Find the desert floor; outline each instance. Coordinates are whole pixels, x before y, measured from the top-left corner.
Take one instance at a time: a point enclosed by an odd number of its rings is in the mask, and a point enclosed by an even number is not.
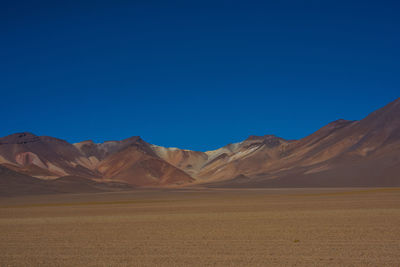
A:
[[[318,266],[400,266],[400,188],[369,189],[355,188],[339,189],[283,189],[227,190],[153,190],[112,193],[55,195],[5,198],[0,198],[0,266],[180,266],[264,266],[275,265]]]

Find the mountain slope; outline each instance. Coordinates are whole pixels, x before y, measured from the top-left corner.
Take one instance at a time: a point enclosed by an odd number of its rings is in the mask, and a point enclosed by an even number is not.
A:
[[[158,157],[149,144],[138,138],[136,141],[130,144],[123,149],[111,155],[103,160],[98,166],[98,170],[104,179],[114,181],[121,181],[138,186],[155,186],[178,185],[192,182],[194,179],[188,174]]]
[[[260,163],[246,179],[239,179],[233,177],[212,186],[244,187],[242,186],[258,187],[271,186],[275,187],[290,186],[296,187],[323,186],[400,186],[400,98],[383,108],[372,113],[361,121],[349,121],[339,120],[331,123],[309,136],[289,144],[285,148],[281,157],[276,159],[268,166]],[[248,158],[251,163],[257,159]]]
[[[28,133],[19,133],[0,138],[0,165],[19,179],[23,178],[34,186],[42,186],[41,180],[31,180],[32,176],[44,179],[54,179],[67,176],[84,178],[83,185],[90,181],[108,183],[124,183],[137,187],[160,187],[204,185],[212,187],[264,187],[387,186],[400,186],[400,98],[358,121],[337,120],[328,124],[309,136],[296,141],[289,141],[272,135],[252,136],[241,142],[230,144],[213,151],[201,152],[175,148],[168,148],[150,144],[136,136],[119,141],[109,141],[102,143],[95,143],[89,140],[74,144],[52,137],[38,136]]]
[[[71,144],[63,140],[51,137],[43,136],[39,136],[29,133],[18,133],[0,138],[0,164],[8,164],[13,166],[14,170],[41,178],[54,178],[67,175],[75,175],[85,177],[96,177],[97,173],[92,168],[90,161],[85,157]]]
[[[150,145],[137,136],[119,141],[110,141],[98,144],[90,141],[85,141],[73,145],[63,140],[50,137],[37,136],[30,133],[18,133],[0,138],[0,165],[19,173],[44,179],[54,179],[66,176],[73,176],[82,177],[98,181],[109,182],[117,181],[136,186],[159,186],[180,185],[184,183],[193,181],[192,177],[159,157],[152,149]]]

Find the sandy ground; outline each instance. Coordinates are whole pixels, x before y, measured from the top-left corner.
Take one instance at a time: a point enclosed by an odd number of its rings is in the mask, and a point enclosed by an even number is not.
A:
[[[400,266],[400,189],[395,188],[379,189],[273,189],[251,190],[220,190],[138,191],[114,193],[39,196],[7,198],[0,199],[0,266],[269,266],[274,265],[301,266]]]

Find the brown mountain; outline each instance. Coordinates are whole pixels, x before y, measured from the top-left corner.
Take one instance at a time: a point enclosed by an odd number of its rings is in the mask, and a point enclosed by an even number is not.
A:
[[[296,141],[289,141],[272,135],[260,136],[252,136],[241,142],[228,145],[214,151],[200,152],[154,146],[157,154],[163,159],[188,173],[196,179],[195,183],[215,187],[282,187],[325,186],[395,186],[400,185],[399,169],[400,165],[399,157],[400,153],[400,98],[383,108],[374,112],[361,121],[347,121],[342,119],[333,122],[307,137]]]
[[[211,186],[248,187],[280,187],[287,186],[291,187],[330,186],[400,186],[400,98],[383,108],[372,113],[361,121],[351,121],[339,120],[331,123],[309,136],[297,141],[282,145],[277,149],[281,152],[276,158],[264,161],[257,165],[257,168],[238,170],[239,174],[245,175],[247,179],[240,177],[229,178]],[[261,156],[256,154],[246,159],[249,162],[253,162]]]
[[[88,141],[75,144],[71,144],[63,140],[49,137],[36,136],[30,133],[17,133],[0,139],[0,165],[16,172],[38,178],[52,180],[60,177],[71,176],[85,178],[101,182],[120,182],[135,186],[166,186],[179,185],[193,181],[192,177],[157,156],[149,144],[145,142],[139,137],[133,137],[120,141],[111,141],[98,144]]]
[[[136,138],[135,140],[102,160],[97,167],[97,169],[105,179],[110,180],[122,181],[137,186],[159,186],[178,185],[192,182],[194,179],[189,175],[183,171],[162,159],[152,150],[151,146],[140,138]]]
[[[88,141],[72,144],[60,139],[26,133],[19,133],[0,138],[0,166],[14,175],[16,180],[34,186],[42,186],[43,179],[52,180],[62,177],[74,177],[72,188],[81,184],[82,188],[88,185],[87,181],[102,183],[124,183],[137,187],[162,187],[196,185],[215,187],[321,187],[360,186],[400,186],[400,99],[374,112],[361,121],[336,120],[303,139],[289,141],[272,135],[252,136],[241,142],[228,145],[213,151],[203,152],[157,146],[148,143],[136,136],[120,141],[109,141],[102,143]],[[58,187],[66,186],[58,180]],[[10,178],[2,182],[5,187]],[[69,182],[71,178],[60,178]]]
[[[4,164],[15,171],[35,176],[39,178],[55,178],[68,175],[75,175],[85,177],[97,177],[97,173],[93,170],[91,162],[83,155],[79,151],[76,147],[63,140],[51,137],[43,136],[39,136],[29,133],[17,133],[1,138],[0,139],[0,164]]]

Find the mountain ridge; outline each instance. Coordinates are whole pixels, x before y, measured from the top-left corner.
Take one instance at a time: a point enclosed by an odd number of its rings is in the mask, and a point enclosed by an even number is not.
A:
[[[339,119],[328,124],[311,134],[298,140],[288,140],[272,135],[257,136],[251,135],[243,141],[229,144],[218,149],[204,152],[170,147],[164,147],[148,143],[139,136],[134,136],[118,141],[107,141],[98,143],[88,140],[72,144],[64,140],[48,136],[37,136],[29,132],[16,133],[0,138],[0,166],[16,173],[44,180],[54,180],[64,177],[79,177],[103,183],[122,183],[136,187],[173,187],[192,186],[227,187],[280,187],[325,186],[399,186],[400,146],[400,97],[384,107],[371,113],[362,120],[354,121]]]

